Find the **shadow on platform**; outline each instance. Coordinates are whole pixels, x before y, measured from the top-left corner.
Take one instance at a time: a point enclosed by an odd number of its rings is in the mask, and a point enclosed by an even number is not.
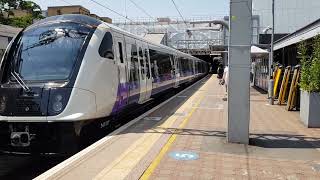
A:
[[[250,140],[250,145],[255,146],[266,148],[320,148],[320,138],[308,137],[302,135],[298,135],[278,134],[252,134]]]
[[[254,86],[250,87],[258,92],[259,93],[253,93],[255,92],[251,90],[250,93],[251,91],[251,95],[257,95],[264,94],[268,94],[268,92],[258,87]]]
[[[311,148],[315,149],[316,148],[320,148],[320,138],[311,137],[307,137],[302,135],[288,134],[256,134],[254,133],[250,135],[249,145],[258,147],[267,148]],[[158,127],[158,128],[148,130],[148,133],[152,133],[173,134],[181,135],[196,136],[205,136],[223,138],[227,136],[225,131],[211,131],[195,129],[189,129],[167,128],[162,128]]]

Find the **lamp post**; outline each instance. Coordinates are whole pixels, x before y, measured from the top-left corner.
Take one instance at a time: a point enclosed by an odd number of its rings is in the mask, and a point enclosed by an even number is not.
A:
[[[272,0],[272,26],[271,43],[270,52],[269,69],[269,85],[271,90],[270,95],[271,95],[269,99],[269,104],[272,105],[274,104],[274,96],[273,92],[274,82],[272,75],[273,75],[272,68],[274,53],[273,55],[274,47],[273,49],[274,45],[274,35],[275,19],[274,9],[275,10],[274,4],[274,0]]]
[[[275,17],[275,13],[274,0],[272,0],[272,27],[267,27],[264,31],[264,33],[267,33],[270,29],[271,31],[271,37],[270,48],[269,65],[269,74],[268,91],[269,101],[269,105],[273,105],[274,103],[274,96],[273,92],[274,86],[273,73],[272,68],[273,60],[274,54],[273,56],[274,44],[274,35]]]

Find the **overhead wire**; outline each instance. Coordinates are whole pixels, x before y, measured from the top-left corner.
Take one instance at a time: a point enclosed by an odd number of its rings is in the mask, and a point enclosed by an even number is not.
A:
[[[154,20],[155,21],[156,21],[158,20],[151,15],[143,8],[136,3],[136,2],[132,0],[128,0],[141,11],[145,14],[150,18]],[[168,25],[174,29],[175,29],[169,22]],[[162,25],[162,24],[158,24],[167,29],[168,29],[168,28]]]
[[[133,20],[122,14],[114,10],[107,6],[100,3],[95,0],[88,0],[108,10],[126,19],[130,21],[130,22],[134,22]],[[147,30],[149,33],[149,29],[144,25],[143,25],[145,30]]]
[[[140,10],[145,14],[151,18],[154,19],[148,12],[145,11],[147,10],[145,10],[135,2],[132,0],[128,0],[133,4]]]
[[[59,0],[69,5],[73,5],[65,0]]]
[[[129,21],[133,22],[133,20],[129,18],[124,15],[119,13],[119,12],[116,11],[107,6],[100,3],[95,0],[88,0],[92,2],[93,2],[98,5],[116,14],[124,18],[129,20]]]
[[[183,16],[182,15],[182,14],[179,9],[177,5],[174,0],[171,0],[175,8],[180,16],[187,27],[188,27],[188,26]]]

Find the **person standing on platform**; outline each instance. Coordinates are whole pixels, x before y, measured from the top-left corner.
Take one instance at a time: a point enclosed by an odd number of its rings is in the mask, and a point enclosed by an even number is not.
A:
[[[224,70],[223,67],[224,66],[220,63],[218,66],[217,71],[217,77],[218,79],[222,79]]]
[[[223,79],[226,90],[227,93],[228,91],[228,83],[229,75],[229,71],[228,64],[224,69],[223,78],[221,79]]]
[[[255,76],[255,72],[256,64],[255,60],[252,60],[251,67],[250,76],[250,80],[251,86],[254,86]]]

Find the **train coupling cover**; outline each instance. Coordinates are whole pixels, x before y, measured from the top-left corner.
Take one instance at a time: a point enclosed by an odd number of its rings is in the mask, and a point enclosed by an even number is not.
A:
[[[27,125],[20,126],[16,126],[10,125],[9,127],[10,131],[10,135],[11,145],[15,147],[26,147],[30,146],[31,139],[32,139],[29,132],[29,126]]]

